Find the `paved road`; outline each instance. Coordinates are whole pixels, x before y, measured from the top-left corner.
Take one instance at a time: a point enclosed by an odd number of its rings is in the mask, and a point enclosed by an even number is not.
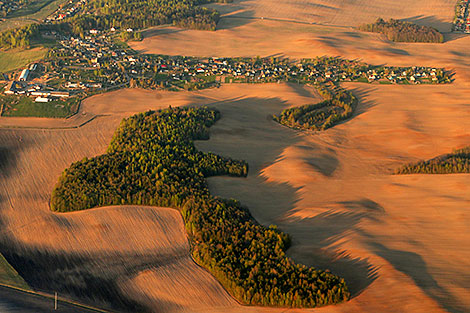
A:
[[[64,303],[59,301],[58,306],[58,310],[54,310],[54,300],[44,297],[0,286],[0,313],[34,313],[51,312],[74,313],[89,313],[93,312],[96,313],[97,311],[92,310],[73,305],[74,304]]]

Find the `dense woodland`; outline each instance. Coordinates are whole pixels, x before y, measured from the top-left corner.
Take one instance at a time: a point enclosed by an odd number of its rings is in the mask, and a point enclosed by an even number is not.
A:
[[[173,24],[184,28],[210,30],[215,30],[219,17],[219,13],[215,10],[202,7],[200,5],[205,3],[214,2],[218,2],[213,0],[91,0],[84,9],[84,11],[92,14],[87,14],[75,19],[73,22],[76,32],[80,32],[91,28],[108,29],[112,27],[140,29],[163,24]]]
[[[315,85],[319,93],[325,100],[316,104],[300,106],[283,110],[279,116],[274,116],[274,119],[281,124],[295,129],[312,130],[319,131],[327,129],[335,125],[339,122],[347,119],[351,117],[357,105],[358,101],[356,97],[350,92],[334,84],[330,83],[329,85],[323,84]]]
[[[20,47],[21,48],[27,47],[31,45],[31,40],[38,36],[39,36],[39,25],[35,24],[29,24],[31,25],[24,26],[19,28],[7,30],[0,33],[0,49],[7,49]]]
[[[413,23],[392,19],[385,21],[380,17],[374,24],[367,24],[359,26],[359,29],[363,31],[381,33],[385,35],[388,40],[398,42],[414,42],[437,43],[443,43],[444,39],[443,35],[437,30],[431,27],[418,25]]]
[[[130,28],[134,30],[165,24],[172,24],[184,28],[206,30],[215,30],[220,14],[215,10],[199,6],[203,4],[213,2],[231,2],[231,0],[91,0],[82,9],[85,14],[79,14],[69,19],[52,24],[30,25],[6,31],[0,33],[0,48],[6,48],[25,47],[29,46],[31,40],[39,34],[39,29],[54,30],[79,36],[83,38],[92,29],[108,30],[113,27],[123,30]],[[141,40],[141,33],[134,34],[122,34],[124,40],[134,39]]]
[[[396,171],[396,174],[441,174],[464,173],[470,173],[470,146],[462,149],[458,150],[446,155],[441,156],[425,161],[421,161],[417,163],[404,166]]]
[[[274,226],[267,228],[258,224],[246,209],[234,200],[224,200],[210,195],[205,178],[214,175],[247,176],[248,167],[247,163],[197,151],[192,140],[208,139],[208,129],[219,117],[219,112],[205,108],[170,109],[160,111],[143,113],[124,120],[116,132],[106,154],[72,164],[62,175],[52,193],[51,209],[61,212],[87,209],[99,206],[122,204],[148,205],[173,207],[180,210],[191,242],[193,258],[210,271],[237,299],[247,304],[294,307],[312,307],[342,302],[348,299],[350,294],[344,280],[330,273],[294,263],[285,253],[289,245],[289,237]]]

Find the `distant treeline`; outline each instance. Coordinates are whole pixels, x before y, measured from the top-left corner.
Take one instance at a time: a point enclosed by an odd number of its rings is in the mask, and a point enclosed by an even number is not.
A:
[[[421,161],[417,163],[404,166],[396,171],[396,174],[441,174],[464,173],[470,173],[470,146],[462,149],[458,150],[446,155],[441,156],[425,161]]]
[[[385,35],[388,40],[398,42],[413,42],[436,43],[443,43],[444,39],[443,35],[437,30],[431,27],[418,25],[413,23],[392,19],[385,21],[380,17],[375,23],[358,26],[361,31],[381,33]]]
[[[39,34],[39,29],[54,30],[83,37],[92,29],[107,30],[113,27],[125,30],[129,28],[136,30],[158,25],[169,24],[185,28],[204,30],[215,30],[220,16],[218,11],[199,6],[202,4],[214,2],[229,2],[233,0],[91,0],[82,9],[85,14],[79,14],[69,19],[51,24],[33,24],[0,33],[0,48],[4,49],[29,46],[32,39]],[[141,33],[135,35],[129,34],[123,34],[125,40],[134,39],[141,40]]]
[[[350,92],[338,86],[331,83],[330,85],[321,84],[315,85],[319,94],[325,99],[321,103],[301,106],[283,110],[279,116],[274,116],[274,119],[281,124],[295,129],[310,130],[314,130],[318,131],[325,130],[335,125],[339,122],[347,119],[351,117],[357,105],[358,101],[356,97]]]
[[[81,30],[75,29],[76,33],[93,28],[104,29],[108,29],[112,27],[121,28],[125,28],[142,29],[153,26],[167,24],[172,24],[185,28],[207,30],[215,30],[219,18],[219,14],[216,10],[205,8],[199,5],[212,2],[220,2],[215,0],[92,0],[84,7],[84,12],[92,14],[81,15],[72,22],[75,28],[81,28]]]
[[[20,48],[24,48],[30,46],[31,40],[39,36],[39,25],[35,24],[29,24],[31,25],[24,26],[19,28],[7,30],[0,33],[0,49]]]
[[[106,154],[77,162],[64,171],[53,191],[51,199],[51,208],[55,211],[64,212],[87,209],[100,206],[126,204],[172,207],[180,210],[191,244],[193,258],[212,273],[234,297],[247,304],[289,307],[314,307],[346,301],[351,296],[344,280],[330,273],[294,263],[285,253],[290,243],[288,236],[273,226],[267,228],[257,223],[246,209],[234,200],[226,200],[212,196],[209,192],[205,177],[218,175],[247,176],[248,167],[247,163],[199,151],[195,148],[193,140],[209,139],[208,127],[214,124],[219,117],[219,112],[205,108],[171,109],[139,114],[122,121],[114,136]]]
[[[0,16],[3,17],[7,17],[10,13],[18,11],[18,10],[23,8],[28,5],[35,2],[35,0],[4,0],[0,1]]]

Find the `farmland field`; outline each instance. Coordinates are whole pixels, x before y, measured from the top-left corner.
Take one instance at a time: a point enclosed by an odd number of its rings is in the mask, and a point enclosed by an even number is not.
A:
[[[24,280],[17,272],[6,260],[1,254],[0,256],[0,284],[5,284],[5,285],[17,287],[25,289],[30,289],[26,282]]]
[[[48,50],[44,48],[32,48],[34,49],[26,50],[16,49],[5,51],[0,51],[0,72],[7,72],[21,68],[28,64],[41,59],[46,55]]]
[[[283,0],[278,1],[266,0],[250,0],[244,1],[236,0],[231,4],[224,5],[218,4],[210,5],[231,16],[248,18],[257,17],[291,20],[301,22],[325,25],[348,26],[357,26],[361,24],[374,22],[379,17],[386,19],[392,18],[408,20],[420,24],[434,27],[441,31],[450,32],[456,1],[452,0],[430,0],[425,3],[411,0],[403,0],[392,2],[385,0],[372,1],[364,0],[301,0],[297,1]]]
[[[10,200],[2,203],[2,222],[13,235],[2,238],[2,248],[7,258],[21,264],[27,260],[36,262],[46,268],[37,275],[56,288],[97,305],[103,304],[106,293],[91,299],[87,293],[59,283],[62,272],[48,270],[44,264],[50,254],[73,265],[78,278],[91,276],[117,291],[113,301],[127,307],[135,306],[129,299],[151,308],[163,306],[170,311],[225,312],[265,312],[262,308],[238,307],[207,273],[199,270],[188,258],[187,243],[182,228],[173,234],[181,224],[178,212],[166,209],[130,207],[112,207],[68,214],[51,214],[48,208],[49,193],[61,171],[73,161],[103,153],[120,119],[136,112],[168,106],[208,104],[222,111],[222,119],[213,127],[211,140],[197,142],[197,148],[247,160],[251,166],[248,178],[211,178],[209,186],[215,194],[240,199],[263,225],[275,223],[294,237],[294,245],[288,253],[301,263],[331,269],[347,279],[355,296],[349,303],[321,310],[330,312],[387,312],[385,308],[413,308],[413,312],[445,312],[441,305],[460,313],[466,305],[465,278],[456,279],[446,274],[462,271],[470,252],[464,244],[468,236],[457,216],[466,217],[462,207],[469,199],[465,176],[452,175],[438,179],[389,175],[397,165],[443,153],[468,142],[465,99],[469,91],[460,84],[452,86],[454,93],[447,92],[448,86],[423,86],[413,92],[413,98],[403,92],[417,86],[366,85],[352,83],[343,85],[361,96],[361,103],[357,117],[320,135],[303,134],[280,126],[266,117],[285,108],[320,101],[313,88],[291,84],[235,85],[195,92],[156,92],[128,89],[95,96],[84,101],[83,110],[98,117],[80,128],[67,130],[0,130],[0,138],[7,166],[2,175],[2,198]],[[430,267],[424,272],[399,264],[412,255],[418,270],[423,262]],[[200,288],[213,290],[208,298],[197,293]],[[459,229],[461,237],[453,239],[449,228]],[[430,111],[421,105],[439,99]],[[445,120],[453,121],[444,128],[434,127]],[[31,286],[46,287],[32,278]],[[422,233],[421,223],[428,225],[429,231]],[[382,234],[384,225],[395,231]],[[428,285],[431,276],[439,287]],[[440,223],[442,216],[444,209],[447,223]],[[396,294],[398,298],[388,299],[388,292]],[[227,143],[237,143],[236,149],[227,147]],[[44,229],[49,230],[42,236],[34,235]],[[440,242],[435,242],[435,232],[440,233]],[[402,238],[415,238],[412,245]],[[462,262],[452,264],[449,256]],[[403,213],[401,207],[415,208]],[[377,304],[364,307],[363,302]],[[15,250],[21,257],[10,255]],[[404,196],[396,199],[397,191]],[[420,202],[416,198],[428,199]]]
[[[23,26],[28,24],[40,22],[55,11],[59,6],[68,0],[39,0],[32,5],[13,13],[11,17],[6,18],[0,21],[0,31],[4,30]]]
[[[59,99],[44,103],[40,102],[35,102],[33,98],[24,96],[25,97],[18,97],[4,96],[0,99],[0,103],[3,107],[2,116],[15,117],[17,116],[22,117],[40,117],[63,118],[73,115],[77,110],[80,102],[79,98],[75,97],[67,99]]]

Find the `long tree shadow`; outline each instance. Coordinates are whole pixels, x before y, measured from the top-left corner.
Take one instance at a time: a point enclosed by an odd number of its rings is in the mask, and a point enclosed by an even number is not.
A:
[[[451,22],[445,21],[439,19],[435,16],[429,16],[420,15],[411,17],[402,20],[410,22],[420,25],[427,26],[431,26],[436,28],[440,31],[446,32],[451,30],[452,24]]]
[[[0,130],[5,133],[10,138],[5,141],[3,135],[0,140],[0,170],[3,176],[8,176],[13,169],[15,169],[17,162],[17,157],[21,149],[28,149],[30,146],[32,144],[20,135],[16,134],[11,130]]]
[[[466,307],[462,304],[448,291],[443,287],[433,278],[432,274],[428,271],[426,263],[420,255],[413,252],[391,249],[377,242],[369,242],[370,246],[374,249],[376,254],[390,262],[394,268],[410,277],[416,284],[420,288],[446,310],[452,313],[463,313],[468,312],[468,307]]]
[[[87,257],[82,255],[62,253],[22,247],[3,241],[0,245],[0,250],[9,263],[14,265],[17,271],[34,290],[45,291],[51,293],[55,292],[96,305],[110,305],[113,310],[128,312],[148,312],[148,308],[129,298],[122,292],[118,285],[119,281],[127,276],[130,270],[136,267],[136,260],[143,260],[144,266],[149,262],[148,258],[132,256],[104,256],[96,255]]]
[[[221,112],[222,119],[211,128],[211,138],[207,141],[196,141],[199,150],[208,151],[238,159],[245,159],[251,167],[247,178],[212,177],[208,179],[211,193],[218,196],[237,199],[248,208],[254,217],[264,225],[277,224],[282,230],[291,235],[293,244],[287,253],[297,262],[322,269],[328,269],[346,279],[353,296],[357,296],[377,278],[377,268],[371,265],[367,259],[357,258],[342,250],[335,248],[335,243],[349,234],[364,218],[379,219],[383,209],[370,199],[359,199],[357,203],[353,202],[340,203],[348,212],[337,212],[329,211],[309,219],[285,219],[286,213],[293,211],[298,201],[300,188],[291,186],[287,183],[268,180],[262,173],[265,169],[283,160],[283,153],[287,147],[303,148],[300,142],[305,134],[282,126],[274,122],[271,117],[273,113],[277,113],[291,104],[279,98],[241,98],[216,103],[215,107]],[[328,159],[328,167],[318,171],[325,175],[332,175],[338,165],[333,156],[322,153],[319,157]],[[302,88],[297,94],[307,96],[313,96]],[[317,164],[317,157],[313,156],[307,160]],[[316,151],[314,145],[304,148]],[[366,95],[368,91],[361,91],[361,98]],[[366,206],[362,211],[356,208],[361,206]],[[318,97],[311,102],[322,101]]]
[[[288,227],[293,239],[293,246],[289,253],[294,259],[304,264],[322,269],[328,269],[344,278],[347,282],[353,297],[360,295],[368,286],[378,278],[378,268],[370,263],[368,259],[353,256],[352,254],[340,248],[337,243],[343,239],[355,233],[358,228],[361,221],[366,219],[379,221],[381,212],[371,212],[367,209],[362,209],[361,202],[367,202],[371,201],[367,199],[363,199],[357,202],[349,202],[344,205],[344,211],[339,211],[334,208],[318,214],[310,218],[291,218],[286,222],[281,224],[281,228]]]

